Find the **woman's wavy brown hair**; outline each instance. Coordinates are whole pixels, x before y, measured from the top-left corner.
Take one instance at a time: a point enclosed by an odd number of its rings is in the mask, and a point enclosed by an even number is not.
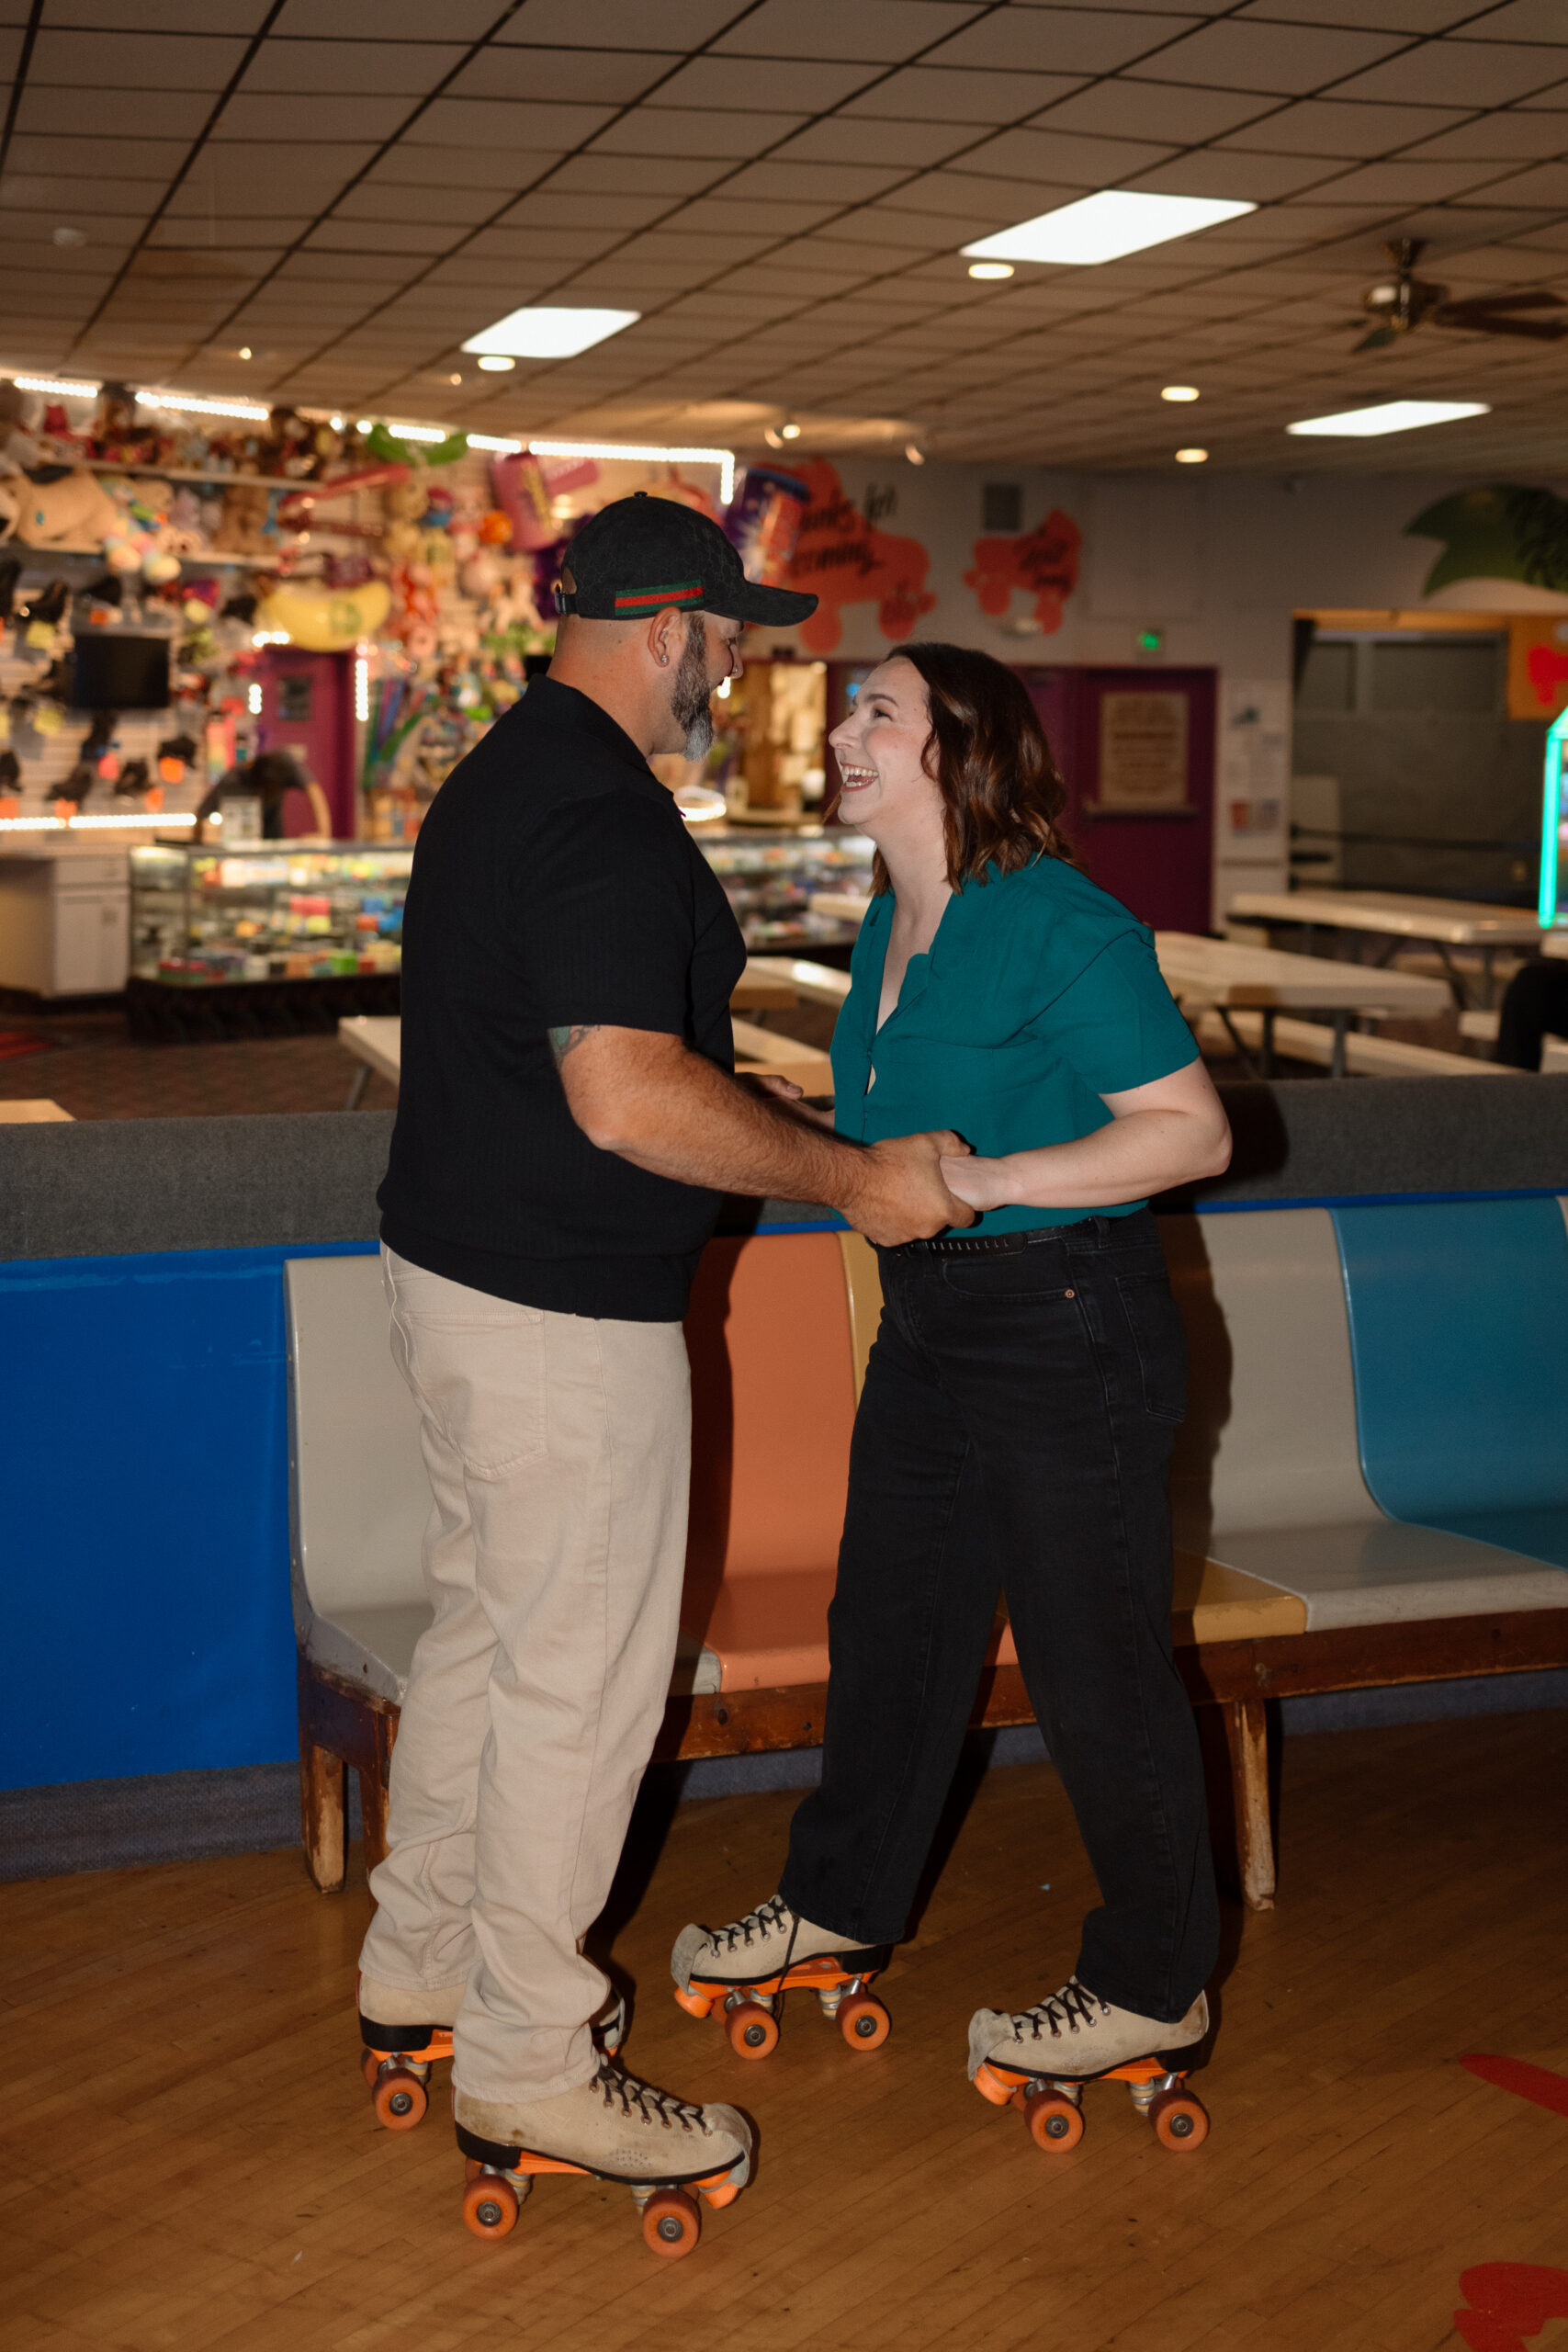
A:
[[[907,661],[919,673],[928,691],[931,728],[925,758],[942,794],[948,880],[955,891],[971,879],[983,886],[992,865],[1003,875],[1016,871],[1044,856],[1078,863],[1056,822],[1067,792],[1030,694],[1016,672],[984,651],[936,641],[917,641],[896,648],[884,659]],[[890,887],[880,852],[874,862],[874,889],[880,894]]]

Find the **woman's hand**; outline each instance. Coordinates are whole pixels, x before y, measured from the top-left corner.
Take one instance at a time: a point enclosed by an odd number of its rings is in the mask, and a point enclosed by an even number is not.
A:
[[[943,1157],[941,1161],[942,1177],[951,1193],[979,1213],[1007,1204],[1009,1197],[1005,1183],[1005,1161],[976,1157],[958,1158]]]

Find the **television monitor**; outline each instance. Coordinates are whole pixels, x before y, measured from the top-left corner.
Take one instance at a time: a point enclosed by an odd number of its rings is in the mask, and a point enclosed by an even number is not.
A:
[[[166,636],[135,635],[114,629],[85,631],[76,638],[72,662],[71,707],[75,710],[102,711],[164,710],[170,703],[170,639]]]

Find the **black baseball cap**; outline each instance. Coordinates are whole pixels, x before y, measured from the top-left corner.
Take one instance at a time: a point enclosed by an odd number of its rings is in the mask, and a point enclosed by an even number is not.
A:
[[[556,586],[558,610],[587,618],[626,620],[652,616],[666,605],[784,628],[806,620],[819,602],[814,594],[761,585],[746,578],[739,555],[718,524],[674,501],[638,492],[600,509],[572,538],[562,562],[575,582],[570,591]]]

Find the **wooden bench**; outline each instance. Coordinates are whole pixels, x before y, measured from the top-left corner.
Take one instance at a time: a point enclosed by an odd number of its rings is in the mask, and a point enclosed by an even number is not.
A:
[[[1291,1209],[1162,1217],[1161,1228],[1193,1351],[1192,1399],[1172,1476],[1179,1555],[1173,1631],[1189,1690],[1224,1735],[1228,1837],[1247,1903],[1268,1908],[1276,1879],[1269,1800],[1269,1702],[1279,1696],[1568,1665],[1568,1233],[1556,1200],[1349,1210]],[[854,1406],[881,1306],[874,1254],[858,1237],[810,1223],[711,1243],[697,1278],[687,1328],[694,1382],[693,1509],[681,1648],[657,1756],[686,1758],[820,1744],[827,1669],[827,1632]],[[390,1363],[378,1262],[363,1256],[291,1261],[287,1268],[293,1546],[304,1840],[312,1876],[325,1889],[344,1877],[344,1768],[359,1770],[367,1857],[384,1850],[386,1776],[414,1643],[427,1620],[418,1554],[429,1507],[412,1401]],[[1032,1720],[1008,1629],[999,1623],[973,1719],[987,1727]],[[1434,1436],[1413,1444],[1397,1339],[1426,1283],[1438,1312],[1416,1388]],[[1533,1408],[1509,1373],[1511,1331],[1540,1380]],[[1455,1250],[1479,1269],[1445,1329]],[[1470,1465],[1459,1485],[1441,1474],[1456,1454]]]

